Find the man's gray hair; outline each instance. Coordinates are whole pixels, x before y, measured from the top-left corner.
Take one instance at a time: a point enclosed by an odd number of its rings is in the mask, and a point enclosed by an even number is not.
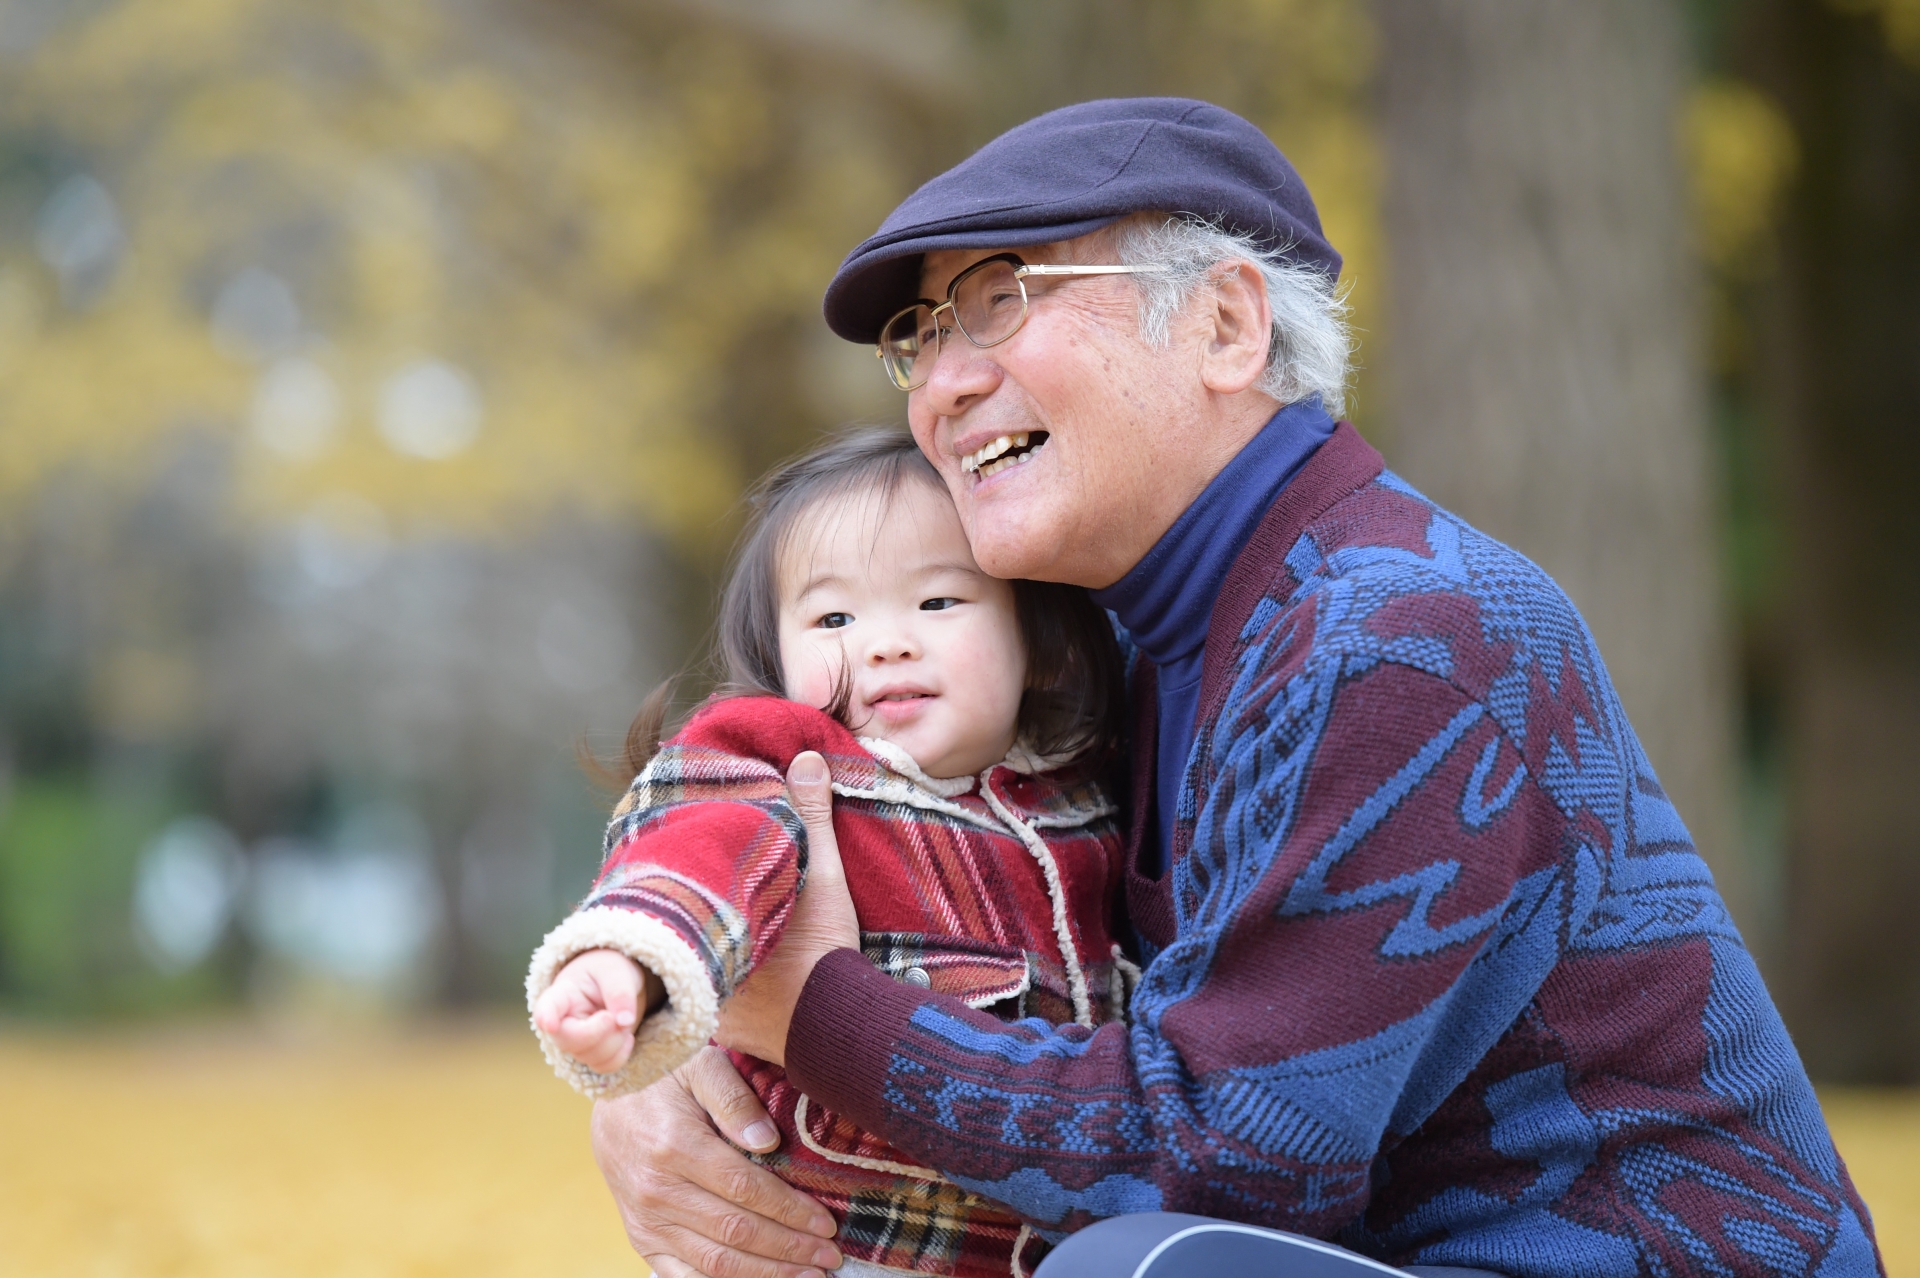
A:
[[[1345,295],[1325,273],[1261,249],[1253,235],[1233,232],[1194,216],[1146,213],[1129,216],[1111,229],[1113,251],[1121,264],[1162,266],[1162,272],[1129,276],[1139,290],[1141,333],[1146,342],[1161,347],[1170,340],[1171,323],[1209,278],[1218,262],[1244,258],[1258,264],[1264,276],[1272,317],[1272,340],[1265,369],[1255,388],[1284,404],[1319,395],[1327,412],[1336,418],[1344,415],[1353,344]]]

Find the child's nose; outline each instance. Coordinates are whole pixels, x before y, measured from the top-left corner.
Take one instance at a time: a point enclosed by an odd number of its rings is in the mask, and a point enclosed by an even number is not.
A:
[[[878,639],[869,650],[868,657],[869,664],[882,664],[888,662],[919,659],[920,647],[910,635],[895,633]]]

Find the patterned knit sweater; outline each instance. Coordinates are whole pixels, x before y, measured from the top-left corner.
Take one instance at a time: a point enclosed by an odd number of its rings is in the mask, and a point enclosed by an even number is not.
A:
[[[852,950],[829,954],[807,982],[789,1034],[786,1068],[803,1090],[1056,1237],[1102,1216],[1158,1209],[1203,1213],[1333,1239],[1389,1263],[1475,1266],[1518,1276],[1675,1274],[1865,1276],[1880,1270],[1867,1213],[1834,1149],[1796,1052],[1676,812],[1659,786],[1576,609],[1536,566],[1420,498],[1344,423],[1274,504],[1230,573],[1211,620],[1197,741],[1189,758],[1168,877],[1128,885],[1148,963],[1126,1025],[1049,1027],[997,1022],[953,999],[892,983]],[[1151,722],[1138,724],[1135,758],[1152,751]],[[1136,765],[1136,836],[1148,776]],[[1150,682],[1136,680],[1136,709],[1151,710]]]
[[[618,1075],[598,1075],[537,1030],[556,1072],[589,1095],[614,1095],[646,1085],[694,1054],[713,1034],[720,1004],[768,952],[788,920],[805,872],[804,831],[786,795],[784,771],[796,753],[818,749],[827,759],[835,798],[834,822],[870,968],[888,982],[939,993],[997,1023],[1023,1015],[1038,1029],[1062,1022],[1089,1029],[1115,1017],[1138,970],[1117,955],[1111,919],[1122,889],[1117,811],[1099,787],[1072,767],[1053,769],[1021,750],[976,777],[929,779],[897,746],[855,738],[829,716],[791,702],[757,696],[718,700],[703,708],[642,772],[614,812],[602,873],[583,906],[551,933],[534,957],[527,984],[530,1008],[570,957],[597,946],[621,950],[662,977],[670,1002],[640,1024],[633,1057]],[[969,1278],[1006,1278],[1018,1251],[1031,1242],[1031,1262],[1046,1250],[1020,1220],[801,1094],[778,1067],[736,1054],[735,1060],[783,1133],[781,1148],[760,1161],[828,1206],[840,1226],[837,1242],[850,1257],[885,1266]]]

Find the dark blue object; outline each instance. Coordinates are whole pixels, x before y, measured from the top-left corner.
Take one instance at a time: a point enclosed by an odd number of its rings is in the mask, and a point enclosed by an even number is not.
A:
[[[1069,1236],[1036,1268],[1035,1278],[1321,1278],[1499,1278],[1487,1271],[1446,1267],[1394,1268],[1330,1244],[1288,1233],[1179,1213],[1150,1212],[1109,1218]]]
[[[1156,879],[1172,858],[1176,811],[1196,733],[1204,652],[1212,613],[1224,579],[1266,513],[1306,461],[1333,433],[1335,426],[1317,395],[1282,408],[1229,463],[1146,555],[1117,583],[1092,593],[1095,601],[1115,614],[1157,672],[1158,724],[1155,776],[1155,839],[1142,839],[1140,873]]]
[[[851,341],[874,342],[886,319],[919,297],[920,258],[929,250],[961,248],[1012,248],[1069,239],[1094,231],[1129,213],[1148,210],[1193,213],[1257,237],[1262,247],[1337,277],[1342,259],[1325,239],[1308,188],[1278,148],[1255,126],[1221,107],[1181,97],[1096,100],[1056,110],[1017,126],[914,192],[844,261],[825,293],[824,312],[831,330]]]

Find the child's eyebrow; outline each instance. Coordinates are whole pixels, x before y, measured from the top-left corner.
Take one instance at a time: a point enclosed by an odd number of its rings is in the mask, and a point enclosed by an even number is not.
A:
[[[795,603],[805,599],[813,593],[828,586],[844,584],[843,580],[840,576],[833,574],[818,574],[808,579],[794,596]]]
[[[975,565],[953,560],[939,560],[920,565],[916,575],[925,576],[943,572],[948,572],[971,576],[984,576],[984,572]]]

